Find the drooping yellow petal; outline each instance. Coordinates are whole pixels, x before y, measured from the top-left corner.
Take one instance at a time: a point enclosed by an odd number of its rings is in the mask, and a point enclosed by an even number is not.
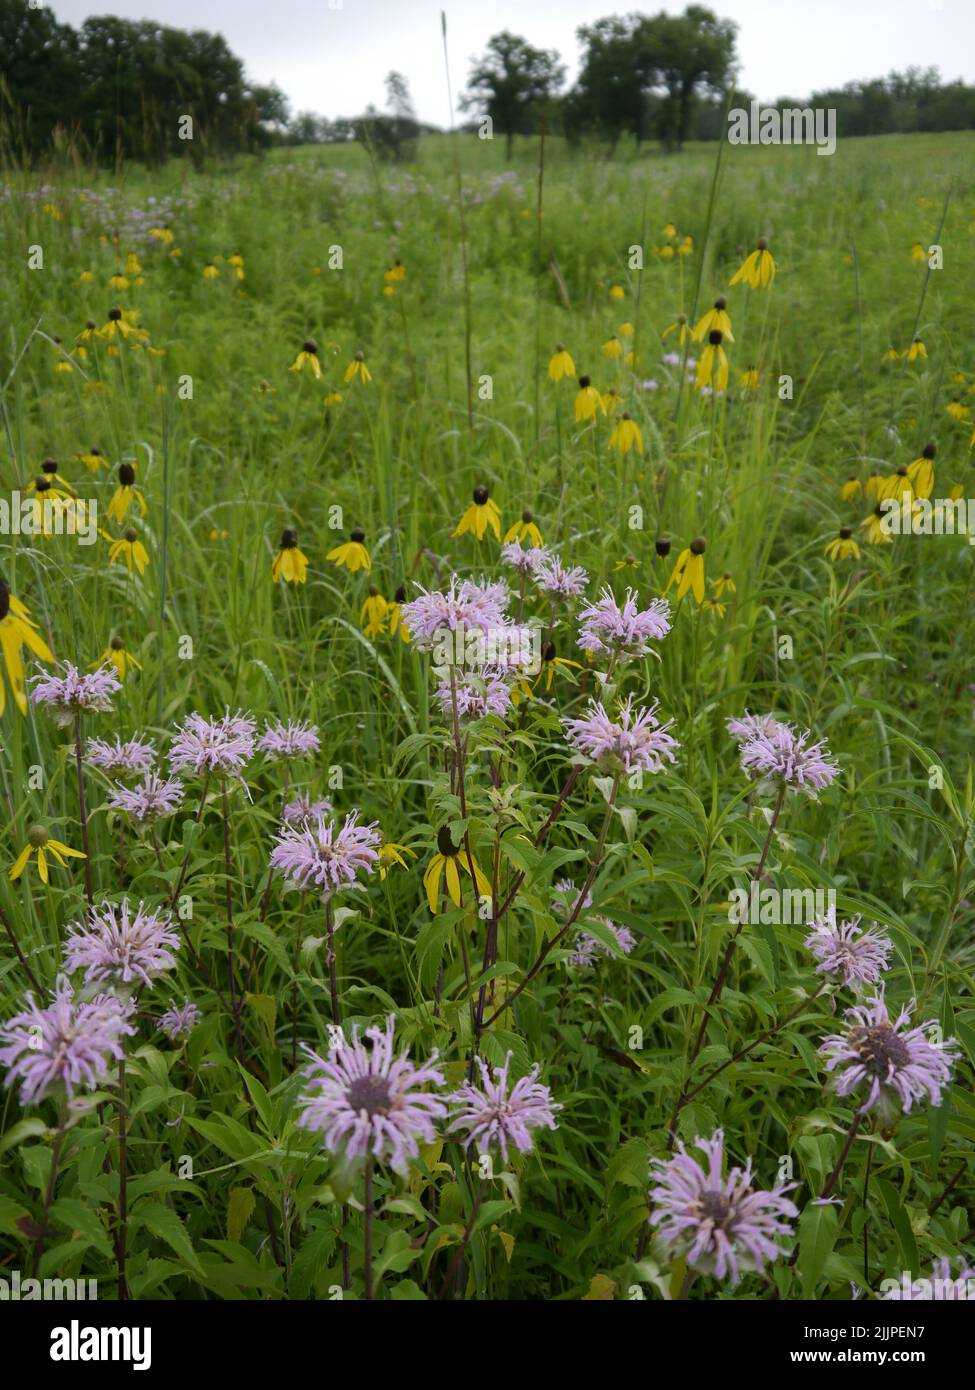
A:
[[[28,843],[23,849],[9,870],[9,878],[12,882],[17,880],[22,874],[28,862],[33,847]]]

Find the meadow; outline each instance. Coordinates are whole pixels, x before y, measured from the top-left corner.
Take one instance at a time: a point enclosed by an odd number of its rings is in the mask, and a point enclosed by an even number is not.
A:
[[[975,136],[841,137],[833,158],[808,149],[693,145],[677,156],[519,140],[510,166],[501,140],[427,138],[413,167],[376,164],[362,148],[303,148],[221,166],[95,171],[65,157],[43,172],[6,171],[0,196],[0,450],[11,521],[0,541],[3,855],[0,889],[0,1277],[97,1279],[100,1296],[139,1299],[870,1300],[923,1279],[973,1280],[975,802],[972,547],[943,523],[972,491]],[[51,493],[67,518],[72,494],[98,508],[95,534],[18,534],[14,504]],[[541,665],[481,664],[442,640],[458,621],[470,632],[523,637]],[[893,498],[919,534],[888,534],[876,509]],[[800,891],[828,908],[795,917],[778,907]],[[734,894],[768,908],[734,920]]]

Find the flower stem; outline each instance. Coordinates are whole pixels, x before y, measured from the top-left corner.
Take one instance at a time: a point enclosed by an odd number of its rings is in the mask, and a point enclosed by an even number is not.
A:
[[[79,803],[79,811],[83,848],[85,857],[84,864],[86,897],[89,908],[93,908],[93,883],[91,863],[88,823],[84,787],[81,724],[81,715],[77,713],[74,720],[75,750]]]
[[[487,1178],[482,1178],[475,1194],[472,1209],[464,1231],[453,1258],[442,1283],[440,1291],[440,1299],[444,1299],[451,1283],[460,1268],[466,1248],[469,1243],[486,1190],[487,1184]]]
[[[0,921],[32,988],[39,997],[41,993],[41,988],[17,940],[12,927],[4,911],[0,907]]]
[[[373,1197],[373,1158],[370,1153],[365,1159],[364,1226],[364,1263],[365,1301],[374,1301],[372,1257],[372,1245],[374,1206]]]
[[[31,1277],[36,1277],[46,1241],[50,1208],[52,1204],[56,1182],[59,1158],[66,1128],[66,1112],[62,1110],[60,1115],[52,1149],[50,1170],[45,1194],[42,1218],[39,1232],[35,1240],[32,1260]]]
[[[127,1229],[127,1126],[126,1103],[126,1061],[124,1054],[119,1063],[118,1080],[119,1092],[118,1135],[119,1139],[118,1160],[119,1193],[118,1200],[118,1221],[116,1233],[116,1255],[118,1274],[118,1298],[126,1301],[129,1297],[126,1275]]]

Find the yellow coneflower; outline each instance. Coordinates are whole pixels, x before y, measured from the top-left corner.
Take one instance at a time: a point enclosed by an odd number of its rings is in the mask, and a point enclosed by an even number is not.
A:
[[[293,372],[300,372],[307,364],[316,379],[320,379],[322,375],[321,365],[318,356],[318,349],[316,340],[308,337],[304,342],[294,361],[288,369]]]
[[[109,543],[109,563],[124,562],[130,572],[134,566],[140,576],[144,574],[149,562],[148,552],[140,540],[137,530],[128,526],[120,538],[114,538],[108,533],[101,531],[99,533],[105,541]]]
[[[630,338],[634,336],[635,332],[635,327],[631,322],[627,321],[617,326],[617,332],[620,337]]]
[[[711,581],[711,585],[714,599],[719,599],[726,593],[732,594],[736,593],[736,585],[730,572],[725,570],[719,578]]]
[[[126,273],[133,276],[137,276],[142,273],[143,268],[135,252],[128,252],[126,260]]]
[[[327,554],[326,559],[338,566],[347,568],[353,574],[361,569],[367,573],[371,572],[371,558],[364,544],[365,534],[361,528],[356,528],[350,533],[349,540],[336,547]]]
[[[676,225],[670,222],[664,226],[661,233],[667,241],[672,241],[677,237],[678,231]]]
[[[140,516],[146,516],[147,505],[140,489],[135,486],[136,473],[132,464],[123,462],[118,468],[119,484],[108,504],[107,511],[108,517],[121,525],[126,519],[133,503],[138,504]]]
[[[174,240],[174,234],[170,228],[155,227],[150,229],[147,234],[167,245],[171,244]]]
[[[82,463],[93,473],[98,472],[101,467],[109,468],[108,462],[98,447],[93,447],[86,453],[81,453],[73,455],[74,459]]]
[[[258,394],[263,396],[276,393],[276,388],[272,387],[270,383],[263,377],[253,389]]]
[[[125,338],[135,331],[130,321],[124,316],[121,308],[113,305],[108,312],[108,320],[99,332],[99,336],[111,342],[115,339],[116,333]]]
[[[364,385],[373,379],[366,364],[364,354],[358,350],[349,364],[344,374],[344,381],[349,384],[358,378]]]
[[[605,411],[599,392],[591,384],[589,375],[583,375],[578,378],[579,388],[575,398],[574,409],[574,414],[576,422],[583,422],[595,419],[597,410]]]
[[[927,359],[928,354],[920,335],[915,335],[910,346],[907,351],[906,356],[909,363],[912,363],[919,358]]]
[[[531,548],[537,548],[543,546],[543,538],[530,510],[525,508],[520,517],[508,530],[503,537],[505,544],[516,539],[520,541],[524,539],[528,540]]]
[[[390,606],[386,599],[375,586],[370,586],[360,614],[360,623],[363,627],[365,634],[368,638],[374,638],[384,633],[385,629],[385,624]]]
[[[611,359],[617,359],[623,355],[623,346],[619,338],[614,335],[602,345],[602,352]]]
[[[244,261],[243,257],[236,253],[228,257],[228,263],[233,269],[235,279],[239,282],[245,280]]]
[[[452,537],[456,537],[466,533],[472,533],[478,541],[482,540],[487,529],[491,529],[496,538],[500,541],[500,512],[496,503],[490,498],[488,488],[482,484],[473,489],[472,501],[465,510]]]
[[[341,393],[334,390],[330,390],[325,397],[324,404],[326,408],[333,406],[342,402],[343,398]]]
[[[845,502],[853,501],[859,497],[863,490],[861,482],[851,474],[841,487],[840,492],[841,500]]]
[[[677,249],[678,255],[682,257],[686,257],[693,254],[693,237],[687,233],[682,239]]]
[[[437,851],[431,859],[424,873],[423,882],[430,910],[435,915],[438,911],[441,878],[445,881],[446,890],[453,904],[458,908],[462,906],[460,870],[471,876],[471,864],[473,865],[474,877],[478,897],[491,896],[491,885],[481,870],[475,857],[471,853],[469,865],[467,851],[454,846],[449,826],[444,825],[437,833]]]
[[[304,584],[306,580],[308,562],[306,557],[298,546],[297,533],[294,529],[286,528],[282,532],[279,550],[272,564],[271,575],[274,583],[278,583],[281,579],[290,584]]]
[[[622,404],[622,396],[616,387],[611,387],[600,394],[600,402],[604,415],[615,415],[617,407]]]
[[[110,278],[108,283],[110,288],[124,290],[130,288],[130,281],[122,272],[117,270]]]
[[[952,383],[960,385],[964,385],[966,381],[966,376],[964,372],[960,371],[956,371],[951,378]]]
[[[404,845],[389,841],[385,841],[380,845],[378,864],[380,879],[384,881],[393,864],[397,864],[407,870],[411,867],[403,857],[404,853],[415,859],[417,856],[415,851]]]
[[[534,682],[533,691],[542,683],[546,692],[551,691],[556,674],[560,671],[568,672],[570,669],[581,670],[583,666],[579,662],[558,656],[554,641],[548,640],[543,644],[541,655],[541,668]]]
[[[614,573],[626,568],[638,568],[640,563],[637,557],[630,553],[621,560],[617,562],[612,566]]]
[[[567,377],[574,377],[576,369],[571,355],[562,343],[558,343],[548,365],[548,375],[551,381],[556,383]]]
[[[883,482],[882,489],[878,495],[880,500],[896,499],[900,506],[910,506],[913,502],[915,493],[908,466],[902,464],[890,475]]]
[[[77,498],[77,493],[70,483],[59,474],[57,461],[52,458],[46,458],[41,463],[42,476],[55,488],[60,491],[54,495],[64,495]],[[37,490],[38,479],[34,478],[26,487],[24,493],[29,494]]]
[[[98,334],[97,324],[91,319],[87,320],[84,328],[76,337],[75,342],[80,345],[89,341]]]
[[[886,514],[879,505],[871,513],[859,523],[860,529],[866,530],[868,543],[873,545],[880,544],[892,544],[892,539],[885,523]]]
[[[124,681],[129,673],[129,669],[142,671],[143,667],[126,649],[122,638],[116,635],[110,639],[110,643],[97,660],[89,665],[89,669],[94,670],[105,664],[113,665],[118,673],[120,680]]]
[[[663,245],[665,246],[655,248],[655,254],[661,259],[673,259],[675,256],[675,251],[673,245]]]
[[[703,315],[691,334],[692,341],[701,341],[714,330],[718,330],[729,342],[735,342],[731,329],[731,321],[726,309],[726,300],[722,295],[714,303],[713,307]]]
[[[620,285],[613,285],[609,291],[609,297],[615,301],[622,301],[625,297],[625,291]]]
[[[615,449],[624,455],[634,448],[639,455],[644,453],[642,434],[638,426],[628,412],[624,412],[614,426],[609,438],[608,445],[609,449]]]
[[[402,606],[407,600],[405,586],[400,585],[395,592],[393,601],[388,605],[387,618],[389,625],[389,635],[394,638],[398,633],[403,643],[408,643],[412,640],[409,631],[402,619]]]
[[[729,375],[729,363],[722,343],[723,335],[721,330],[715,329],[709,333],[708,344],[703,351],[697,365],[695,383],[696,388],[711,387],[717,392],[725,391]]]
[[[763,237],[758,240],[755,250],[749,254],[729,282],[729,286],[733,286],[743,281],[753,289],[766,288],[772,283],[776,270],[776,264],[768,247],[768,240]]]
[[[928,253],[924,245],[916,241],[911,248],[911,257],[913,262],[922,262],[926,261]]]
[[[11,593],[6,582],[0,578],[0,646],[12,694],[21,714],[26,715],[28,706],[24,668],[20,650],[25,646],[41,660],[50,663],[54,660],[53,654],[37,631],[25,605]],[[4,713],[6,705],[6,691],[4,683],[0,680],[0,716]]]
[[[684,345],[689,332],[687,320],[685,314],[679,314],[673,323],[663,330],[662,336],[664,339],[676,330],[679,334],[679,344]]]
[[[405,266],[398,258],[389,269],[384,272],[384,279],[387,284],[394,284],[402,282],[406,277],[406,270]]]
[[[78,283],[80,284],[93,283],[95,278],[94,273],[90,271],[83,271],[78,278]]]
[[[51,855],[61,867],[66,867],[65,857],[84,859],[86,855],[50,837],[46,827],[34,824],[27,831],[27,842],[8,872],[9,881],[14,882],[23,874],[32,856],[36,855],[37,872],[42,882],[48,885],[49,879],[47,856]]]
[[[758,370],[753,368],[749,368],[739,374],[739,387],[742,392],[749,392],[753,394],[757,393],[760,383],[760,378]]]
[[[874,470],[869,476],[864,488],[865,497],[869,500],[877,501],[881,498],[884,481],[883,476]]]
[[[851,527],[844,526],[840,528],[837,536],[825,546],[823,553],[830,560],[859,559],[860,555],[859,545],[853,537]]]
[[[967,421],[970,416],[970,408],[960,401],[956,399],[948,403],[946,410],[951,417],[961,422]]]
[[[32,518],[32,529],[35,534],[40,534],[47,540],[57,532],[51,528],[55,518],[63,515],[66,510],[74,507],[75,500],[65,492],[54,487],[50,478],[43,473],[35,478],[30,486],[33,495]],[[79,507],[85,506],[79,502]]]
[[[907,468],[907,477],[917,498],[929,499],[933,490],[934,478],[934,461],[937,451],[935,443],[928,443],[924,448],[920,457],[914,460]]]
[[[706,598],[701,605],[702,611],[706,611],[713,617],[719,619],[723,619],[727,610],[727,605],[718,601],[714,598]]]
[[[208,281],[217,279],[220,275],[220,269],[211,261],[204,266],[202,273],[202,277]]]
[[[899,361],[902,355],[897,349],[890,345],[884,353],[882,358],[882,362]]]
[[[705,569],[704,556],[706,545],[704,537],[697,537],[679,556],[666,587],[665,594],[676,582],[678,602],[690,591],[699,605],[703,603],[705,590]]]

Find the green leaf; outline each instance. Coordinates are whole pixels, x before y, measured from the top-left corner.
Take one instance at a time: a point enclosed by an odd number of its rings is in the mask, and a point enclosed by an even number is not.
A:
[[[227,1213],[227,1237],[230,1242],[239,1243],[256,1205],[253,1189],[249,1187],[238,1186],[231,1189]]]
[[[800,1247],[797,1266],[801,1278],[802,1298],[807,1300],[815,1297],[815,1291],[836,1241],[838,1230],[837,1210],[831,1205],[814,1205],[810,1203],[804,1208],[799,1223],[799,1239]]]

